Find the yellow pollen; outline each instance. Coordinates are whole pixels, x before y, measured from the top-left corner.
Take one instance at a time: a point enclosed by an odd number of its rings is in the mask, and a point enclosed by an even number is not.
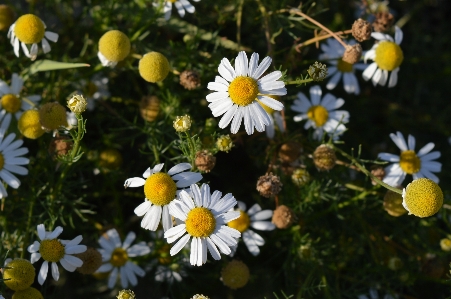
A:
[[[64,256],[65,254],[65,248],[63,244],[57,239],[47,240],[48,239],[41,241],[39,252],[44,260],[51,262],[57,262],[61,260]]]
[[[161,173],[156,173],[149,176],[146,181],[144,187],[144,191],[146,198],[154,204],[162,206],[170,203],[175,197],[177,188],[176,184],[173,180],[168,174],[159,172]]]
[[[308,118],[314,122],[317,127],[321,127],[327,122],[328,118],[328,112],[326,108],[320,105],[316,105],[310,107],[307,113]]]
[[[111,262],[109,263],[115,267],[120,267],[124,265],[127,261],[128,259],[128,255],[126,251],[122,248],[115,248],[111,255],[110,261]]]
[[[247,230],[250,224],[250,219],[247,213],[241,210],[240,211],[240,217],[227,223],[229,227],[233,228],[237,230],[242,233]]]
[[[12,94],[5,94],[1,99],[1,105],[3,109],[10,113],[16,113],[21,107],[21,103],[22,105],[21,99]]]
[[[20,41],[26,44],[38,43],[44,38],[45,30],[44,24],[40,18],[32,14],[27,14],[22,16],[16,21],[14,31],[15,34]]]
[[[337,67],[339,71],[344,73],[345,72],[352,72],[353,70],[353,65],[344,61],[341,59],[339,59],[337,65]]]
[[[196,207],[189,212],[185,223],[186,225],[186,229],[189,234],[194,237],[206,237],[210,236],[213,232],[215,228],[216,224],[216,220],[214,216],[211,211],[206,208],[202,207]]]
[[[228,90],[230,97],[234,103],[240,106],[246,106],[253,102],[257,96],[259,91],[258,88],[257,81],[250,77],[239,76],[234,79],[230,84]]]
[[[375,56],[375,61],[380,69],[389,71],[393,71],[395,69],[400,66],[403,60],[403,52],[400,47],[400,46],[393,42],[387,41],[381,41],[377,47],[375,51],[376,55]]]
[[[403,171],[408,174],[413,174],[418,172],[421,168],[421,161],[417,156],[414,151],[410,150],[405,151],[401,152],[400,156],[400,160],[399,164]]]

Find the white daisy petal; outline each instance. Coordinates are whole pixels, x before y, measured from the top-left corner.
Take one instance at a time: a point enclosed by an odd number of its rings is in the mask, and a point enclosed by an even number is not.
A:
[[[137,177],[133,177],[135,178],[130,178],[125,181],[124,186],[125,188],[130,187],[140,187],[144,185],[145,184],[145,180],[143,178]]]
[[[59,261],[62,266],[66,271],[73,272],[78,268],[73,265],[69,263],[68,263],[64,258]],[[111,264],[106,264],[109,265],[111,266]]]
[[[152,205],[151,202],[146,199],[145,199],[143,203],[142,203],[137,207],[135,208],[134,213],[138,216],[142,216],[146,214],[149,210]]]
[[[427,144],[420,149],[417,154],[419,158],[420,157],[423,157],[431,151],[435,146],[435,144],[431,142]],[[439,156],[437,158],[441,156],[439,154]]]
[[[255,71],[251,77],[257,80],[259,79],[264,72],[268,69],[271,64],[272,60],[270,57],[265,57]]]
[[[377,64],[374,62],[373,62],[363,71],[362,76],[365,81],[367,81],[373,77],[375,73],[378,68]]]
[[[170,251],[170,255],[173,256],[179,252],[188,242],[191,236],[188,234],[186,234],[172,247]]]
[[[59,273],[57,264],[54,262],[51,263],[51,268],[52,276],[55,281],[58,281],[59,279]]]
[[[271,222],[267,221],[253,221],[255,222],[251,222],[251,227],[252,227],[258,230],[268,231],[273,230],[275,229],[275,225]]]
[[[48,262],[46,261],[45,260],[41,266],[38,276],[38,280],[39,284],[43,285],[43,283],[44,283],[48,273]]]
[[[378,153],[378,158],[381,158],[379,159],[387,161],[392,162],[399,162],[400,158],[398,155],[396,155],[388,153],[380,153],[379,155]]]
[[[36,262],[41,258],[41,254],[37,252],[35,252],[31,254],[30,262],[32,263],[32,264]]]
[[[167,175],[173,176],[175,174],[182,172],[186,170],[191,169],[191,165],[188,163],[179,163],[171,168],[167,173],[169,174]]]
[[[112,289],[116,283],[119,269],[116,267],[115,266],[109,276],[108,283],[108,288]]]
[[[212,257],[216,260],[220,260],[221,258],[220,254],[216,246],[212,240],[208,237],[207,236],[206,241],[207,247]]]

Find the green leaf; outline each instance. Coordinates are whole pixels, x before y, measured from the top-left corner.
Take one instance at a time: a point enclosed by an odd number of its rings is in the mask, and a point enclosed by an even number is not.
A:
[[[82,67],[90,67],[90,65],[85,63],[68,63],[49,60],[41,60],[33,63],[30,67],[30,73],[33,74],[42,71],[58,70]]]

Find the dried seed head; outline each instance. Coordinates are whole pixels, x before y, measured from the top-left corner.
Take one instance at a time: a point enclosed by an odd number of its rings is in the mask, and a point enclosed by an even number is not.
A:
[[[201,171],[207,173],[211,171],[214,167],[216,162],[216,157],[214,156],[210,152],[206,150],[203,150],[196,153],[195,162],[196,167]]]
[[[95,248],[89,247],[88,247],[86,251],[82,253],[76,254],[73,255],[79,258],[83,261],[83,265],[80,267],[76,270],[82,274],[86,275],[94,273],[102,264],[102,257],[99,251],[98,252]]]
[[[377,178],[382,181],[384,178],[386,174],[385,169],[381,166],[373,166],[371,170],[371,174],[373,175]],[[377,182],[373,180],[372,179],[372,184],[375,185],[377,185]]]
[[[193,70],[184,70],[180,75],[180,83],[184,88],[188,90],[192,90],[200,86],[201,82],[200,81],[200,76],[198,72]]]
[[[286,143],[281,146],[278,153],[279,158],[282,162],[283,163],[291,163],[296,160],[299,156],[301,152],[302,148],[301,144],[292,141],[287,143]]]
[[[352,28],[352,34],[355,39],[359,42],[370,39],[372,30],[372,27],[370,23],[360,18],[353,23]]]
[[[159,113],[160,109],[160,100],[155,96],[143,96],[140,102],[140,113],[143,119],[149,122],[155,121]]]
[[[279,177],[274,175],[270,173],[259,177],[256,188],[263,197],[269,198],[278,194],[280,191],[283,184],[281,182]]]
[[[323,144],[316,148],[316,149],[313,154],[313,161],[315,165],[319,171],[327,171],[331,169],[335,166],[337,158],[336,157],[335,152],[332,148],[325,144]]]
[[[374,22],[372,24],[373,30],[376,32],[384,32],[386,31],[392,26],[394,19],[393,15],[387,11],[382,11],[384,12],[379,12],[375,14],[376,18]]]
[[[73,146],[73,141],[69,137],[63,136],[59,136],[54,138],[50,141],[49,148],[49,153],[53,158],[65,156],[65,155],[69,154]]]
[[[351,46],[352,45],[347,45],[344,53],[342,59],[345,63],[346,62],[350,64],[353,64],[359,61],[361,57],[362,53],[362,48],[360,44],[358,43]]]
[[[296,217],[293,211],[288,207],[284,205],[280,205],[275,209],[273,214],[272,221],[276,226],[276,227],[280,229],[284,229],[288,228],[296,221]]]
[[[328,74],[328,70],[326,65],[318,62],[316,62],[312,65],[310,65],[307,71],[310,77],[315,81],[322,81],[326,78]]]

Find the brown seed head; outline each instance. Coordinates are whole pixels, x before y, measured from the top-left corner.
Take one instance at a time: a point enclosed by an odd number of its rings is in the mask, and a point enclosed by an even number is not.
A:
[[[278,194],[280,191],[283,184],[280,181],[280,177],[276,176],[271,173],[270,173],[263,176],[260,176],[257,182],[257,186],[256,187],[257,191],[259,191],[260,195],[265,196],[263,197],[269,198]]]
[[[206,150],[202,150],[196,153],[195,164],[196,166],[200,171],[208,173],[209,172],[214,168],[216,161],[216,157],[212,155],[209,151]]]
[[[346,62],[350,64],[353,64],[359,61],[361,57],[362,53],[362,48],[360,44],[358,43],[351,46],[352,45],[347,45],[344,53],[342,59],[345,63]]]
[[[373,30],[376,32],[384,32],[386,31],[392,26],[394,19],[393,15],[387,11],[383,11],[385,12],[379,12],[375,14],[376,18],[375,20],[372,24]]]
[[[370,23],[360,18],[353,23],[352,28],[352,34],[355,39],[359,42],[370,39],[372,30],[372,27]]]
[[[315,165],[319,171],[327,171],[331,169],[335,166],[337,158],[336,157],[335,152],[332,148],[325,144],[323,144],[316,148],[316,149],[313,154],[313,161]]]
[[[296,221],[296,217],[293,211],[288,207],[284,205],[280,205],[275,209],[273,214],[272,221],[276,226],[276,227],[280,229],[284,229],[288,228]]]
[[[155,96],[143,96],[140,103],[139,110],[140,108],[140,113],[143,119],[149,122],[155,121],[159,113],[160,109],[160,100]]]
[[[51,156],[55,158],[59,156],[64,156],[68,154],[69,154],[73,146],[73,140],[65,136],[59,136],[54,138],[50,141],[50,142],[48,151]]]
[[[184,70],[180,75],[180,83],[184,88],[188,90],[192,90],[200,86],[201,82],[200,81],[200,77],[199,73],[193,70]]]
[[[98,252],[95,248],[89,247],[85,252],[73,255],[79,258],[83,261],[83,265],[80,267],[76,270],[82,274],[86,275],[94,273],[102,264],[102,257],[99,251]]]
[[[278,154],[279,158],[282,162],[283,163],[290,163],[296,160],[299,156],[301,152],[302,148],[301,144],[291,141],[290,142],[283,144],[282,145],[279,150]]]

